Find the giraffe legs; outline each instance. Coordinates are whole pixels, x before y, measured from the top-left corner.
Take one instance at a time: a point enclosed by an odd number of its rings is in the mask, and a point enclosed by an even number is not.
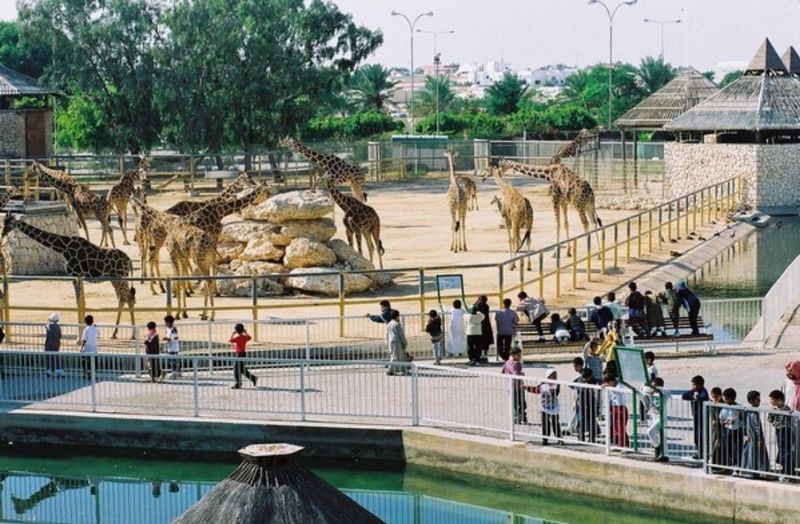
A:
[[[561,211],[563,215],[563,220],[565,229],[566,239],[568,240],[570,237],[569,229],[568,208],[565,204],[561,206]],[[568,243],[567,248],[567,257],[571,257],[572,255],[571,247]]]
[[[131,287],[129,282],[125,281],[112,281],[112,285],[118,300],[117,313],[114,330],[111,337],[113,339],[117,338],[123,308],[127,305],[130,314],[131,326],[135,326],[134,310],[135,298],[135,289]],[[131,340],[135,339],[135,335],[131,334]]]
[[[561,246],[560,245],[560,241],[561,237],[560,233],[561,229],[561,220],[560,205],[557,199],[553,197],[553,210],[555,219],[557,236],[556,241],[556,248],[553,254],[553,258],[556,258],[559,254]]]
[[[130,245],[127,234],[127,224],[128,220],[127,213],[127,202],[122,202],[115,204],[115,208],[117,215],[117,221],[119,226],[122,231],[123,239],[123,245]]]

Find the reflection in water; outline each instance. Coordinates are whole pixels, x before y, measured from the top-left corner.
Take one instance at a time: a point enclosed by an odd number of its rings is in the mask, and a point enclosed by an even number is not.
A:
[[[770,225],[762,229],[758,229],[721,253],[687,280],[699,295],[706,298],[753,297],[763,297],[786,268],[800,253],[800,220],[796,217],[774,217]]]

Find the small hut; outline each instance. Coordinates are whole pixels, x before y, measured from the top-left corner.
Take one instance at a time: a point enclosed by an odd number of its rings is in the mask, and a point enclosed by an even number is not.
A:
[[[746,180],[749,200],[756,208],[773,213],[796,213],[800,202],[800,80],[800,59],[791,47],[784,56],[788,63],[784,62],[767,38],[759,48],[742,77],[668,123],[662,128],[679,134],[679,143],[669,143],[665,145],[666,176],[671,186],[671,196],[679,196],[697,188],[739,176]]]
[[[52,87],[40,84],[33,78],[0,65],[0,157],[43,157],[53,153],[53,112],[49,102],[51,96],[61,94],[58,90]],[[29,97],[43,99],[42,107],[30,108],[15,108],[15,102],[22,97]]]
[[[356,524],[379,524],[383,522],[347,496],[298,463],[295,459],[304,448],[288,444],[255,444],[238,450],[244,460],[235,471],[175,520],[173,524],[215,524],[224,522],[242,524]]]

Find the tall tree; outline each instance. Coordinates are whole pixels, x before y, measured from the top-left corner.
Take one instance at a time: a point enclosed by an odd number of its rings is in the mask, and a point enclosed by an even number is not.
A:
[[[19,72],[35,78],[39,78],[51,61],[51,46],[42,39],[33,40],[25,33],[19,22],[8,22],[0,21],[0,64]]]
[[[178,0],[167,8],[163,21],[168,40],[159,42],[158,60],[162,77],[158,93],[158,101],[164,116],[168,137],[181,147],[191,150],[206,147],[215,152],[227,146],[248,150],[255,146],[273,146],[285,135],[293,133],[315,115],[318,106],[329,101],[332,93],[336,93],[359,64],[382,43],[382,35],[355,24],[350,15],[343,13],[330,1],[312,0],[306,4],[300,0]]]
[[[457,112],[458,101],[455,96],[450,79],[447,77],[441,77],[428,76],[425,80],[424,90],[416,95],[415,110],[418,116],[425,116],[436,112],[438,95],[438,107],[440,113],[447,112]]]
[[[608,109],[608,70],[606,65],[598,64],[587,69],[580,74],[576,73],[567,78],[568,89],[563,90],[561,100],[590,111],[594,119],[598,122],[606,122]],[[643,88],[637,84],[636,69],[628,64],[617,64],[612,72],[612,93],[613,97],[612,106],[612,120],[617,118],[631,107],[640,101],[646,94]]]
[[[24,0],[19,3],[19,17],[27,33],[38,38],[41,45],[51,45],[55,53],[49,79],[63,88],[66,92],[80,94],[84,102],[93,106],[103,115],[103,125],[107,126],[106,132],[94,135],[107,137],[108,143],[92,144],[94,148],[105,147],[137,153],[150,147],[158,141],[160,120],[153,103],[155,68],[152,52],[152,44],[158,36],[157,31],[158,3],[145,0]]]
[[[520,104],[528,95],[528,85],[516,75],[510,72],[506,72],[501,79],[497,81],[486,90],[485,97],[485,104],[487,109],[491,114],[498,115],[507,115],[516,112],[519,108]]]
[[[379,64],[373,64],[360,67],[353,76],[349,96],[351,100],[359,110],[364,112],[372,110],[379,112],[385,112],[392,97],[397,81],[390,80],[390,71]]]
[[[636,72],[636,76],[643,88],[646,94],[651,94],[657,91],[662,87],[676,77],[676,71],[672,66],[664,61],[663,57],[656,58],[650,56],[643,58]]]

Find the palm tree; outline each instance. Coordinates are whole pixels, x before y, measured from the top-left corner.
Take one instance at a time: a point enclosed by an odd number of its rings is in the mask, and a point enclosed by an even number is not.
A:
[[[582,101],[585,92],[590,83],[590,69],[580,69],[570,75],[565,79],[561,93],[561,97],[567,101],[578,103]]]
[[[357,106],[358,110],[363,111],[375,110],[379,112],[385,112],[389,101],[392,97],[397,82],[389,78],[391,72],[379,64],[373,64],[360,67],[353,76],[351,86],[348,92],[351,102]]]
[[[440,114],[454,109],[456,98],[451,86],[451,80],[447,77],[436,77],[428,76],[425,80],[424,90],[416,95],[415,111],[418,116],[426,116],[435,112],[437,105],[437,86],[438,88],[438,106]]]
[[[663,58],[644,57],[641,62],[640,66],[636,69],[636,77],[647,95],[654,93],[670,81],[676,76],[676,70],[669,64],[664,62]]]
[[[484,102],[489,113],[500,116],[515,113],[519,108],[519,104],[530,96],[529,86],[516,75],[510,72],[505,72],[502,78],[494,83],[486,90]]]

